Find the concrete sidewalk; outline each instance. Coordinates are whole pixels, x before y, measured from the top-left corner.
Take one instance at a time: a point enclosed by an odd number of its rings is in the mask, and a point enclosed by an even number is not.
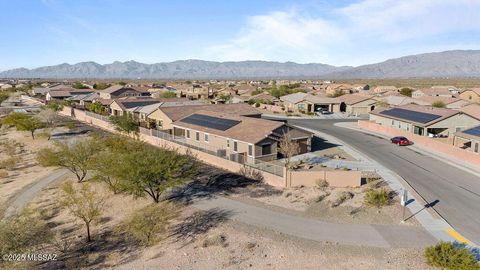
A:
[[[217,209],[227,211],[230,219],[240,222],[259,227],[273,230],[277,232],[297,237],[318,241],[327,241],[341,244],[350,245],[380,247],[380,248],[423,247],[434,244],[436,241],[428,232],[421,228],[411,226],[393,225],[344,224],[326,222],[283,213],[237,201],[228,198],[215,196],[217,197],[196,200],[193,205],[195,208],[203,210],[213,210]]]
[[[448,222],[435,212],[431,213],[432,208],[426,207],[427,203],[403,178],[386,168],[377,162],[372,160],[344,142],[334,137],[319,131],[310,129],[305,129],[325,139],[331,143],[338,144],[346,152],[358,160],[368,163],[375,164],[377,173],[382,177],[392,190],[400,194],[402,194],[404,190],[407,190],[408,198],[414,198],[408,203],[407,207],[414,216],[427,231],[438,240],[447,241],[453,241],[462,242],[467,241],[471,247],[477,247],[477,245],[465,239],[456,232]],[[335,124],[341,127],[352,128],[347,125],[356,122],[348,122],[344,125]],[[361,132],[364,130],[356,130]]]

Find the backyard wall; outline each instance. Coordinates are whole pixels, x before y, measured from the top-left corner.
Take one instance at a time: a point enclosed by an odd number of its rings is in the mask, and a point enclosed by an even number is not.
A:
[[[371,121],[359,120],[358,123],[358,127],[364,129],[380,133],[391,136],[404,136],[408,138],[416,144],[429,149],[430,150],[437,153],[455,158],[461,161],[469,163],[473,165],[480,166],[480,155],[469,151],[464,150],[442,142],[436,141],[433,139],[427,137],[416,135],[412,133],[402,130],[382,125],[377,124]]]
[[[293,187],[302,185],[305,186],[315,186],[318,179],[323,179],[327,181],[331,187],[360,186],[361,180],[361,172],[357,171],[292,171],[287,173],[285,167],[283,173],[284,177],[260,170],[252,168],[252,170],[257,171],[261,173],[265,182],[270,185],[278,187]],[[181,153],[187,153],[187,151],[203,162],[227,170],[231,172],[238,173],[244,165],[233,161],[228,160],[197,150],[163,139],[150,135],[139,133],[139,138],[144,141],[152,145],[163,147],[175,148]],[[66,116],[71,116],[80,121],[111,132],[117,132],[113,126],[108,122],[87,115],[85,111],[74,109],[65,105],[59,113]]]
[[[287,187],[291,187],[302,186],[311,187],[316,186],[319,180],[326,180],[331,187],[357,187],[361,185],[361,171],[291,171],[287,173]]]

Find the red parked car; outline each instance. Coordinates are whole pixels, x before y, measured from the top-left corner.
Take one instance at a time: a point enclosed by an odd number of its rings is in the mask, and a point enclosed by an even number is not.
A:
[[[400,146],[406,146],[411,144],[411,143],[406,137],[400,136],[396,136],[398,137],[394,137],[390,139],[392,144],[393,143],[396,144]]]

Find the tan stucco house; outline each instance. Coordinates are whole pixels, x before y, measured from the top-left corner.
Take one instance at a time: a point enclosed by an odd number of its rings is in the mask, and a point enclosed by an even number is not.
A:
[[[471,88],[473,89],[468,89],[462,92],[459,96],[460,98],[471,102],[480,103],[480,88]]]
[[[254,159],[266,161],[276,160],[279,156],[278,147],[278,143],[283,134],[290,133],[292,140],[296,142],[300,148],[300,154],[310,151],[312,134],[306,131],[288,126],[282,122],[266,120],[265,119],[240,116],[223,112],[199,111],[187,116],[176,121],[172,124],[174,129],[174,135],[178,138],[184,138],[185,143],[211,151],[220,156],[243,163],[250,159]]]
[[[462,131],[480,124],[480,120],[472,116],[457,110],[438,108],[410,104],[393,108],[380,108],[375,110],[370,113],[370,120],[382,125],[399,129],[419,135],[424,136],[428,136],[432,135],[446,137],[451,137],[456,132]]]

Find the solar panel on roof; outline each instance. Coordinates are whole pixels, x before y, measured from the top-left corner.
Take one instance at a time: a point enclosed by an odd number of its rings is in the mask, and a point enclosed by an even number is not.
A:
[[[480,137],[480,126],[476,126],[478,127],[471,128],[463,131],[463,133],[471,135],[478,136]]]
[[[427,123],[432,121],[441,117],[440,115],[433,114],[414,111],[400,108],[394,108],[392,109],[391,109],[380,112],[380,114],[386,115],[398,118],[412,121],[420,123]]]
[[[240,123],[241,121],[234,120],[228,119],[224,119],[216,117],[205,115],[197,114],[193,114],[189,116],[180,120],[180,122],[183,122],[196,125],[215,129],[224,131]]]

